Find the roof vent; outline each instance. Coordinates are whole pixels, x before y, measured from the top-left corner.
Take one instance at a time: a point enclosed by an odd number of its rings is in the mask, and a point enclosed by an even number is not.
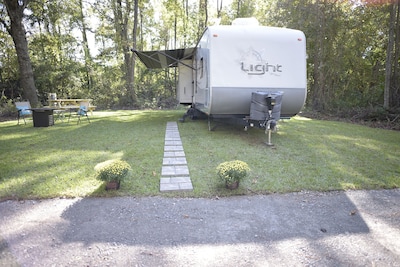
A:
[[[251,18],[236,18],[236,19],[232,21],[232,25],[239,26],[259,26],[259,23],[257,19],[253,17],[249,17]]]

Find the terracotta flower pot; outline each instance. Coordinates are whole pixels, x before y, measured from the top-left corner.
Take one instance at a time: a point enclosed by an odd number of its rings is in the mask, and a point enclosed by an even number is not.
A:
[[[120,188],[120,181],[109,181],[111,182],[107,182],[106,187],[105,189],[108,190],[116,190]]]
[[[230,183],[226,183],[226,188],[229,189],[234,190],[232,189],[237,189],[239,185],[239,181],[237,181]]]

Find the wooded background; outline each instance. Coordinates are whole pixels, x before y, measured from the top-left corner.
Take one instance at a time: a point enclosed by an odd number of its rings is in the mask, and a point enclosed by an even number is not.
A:
[[[167,108],[176,105],[175,95],[176,69],[149,70],[133,56],[131,49],[150,50],[183,48],[195,46],[205,27],[218,22],[229,25],[233,19],[240,17],[256,17],[261,25],[293,28],[302,30],[307,38],[308,70],[308,89],[307,108],[318,111],[340,113],[361,109],[399,110],[400,106],[400,8],[397,0],[202,0],[5,0],[0,0],[0,86],[2,107],[17,98],[29,99],[33,105],[45,104],[49,93],[57,93],[58,98],[92,98],[99,109],[118,108]]]

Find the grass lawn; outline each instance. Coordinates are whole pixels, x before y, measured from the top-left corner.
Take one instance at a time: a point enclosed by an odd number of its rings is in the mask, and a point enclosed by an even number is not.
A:
[[[207,121],[189,121],[178,124],[194,188],[193,192],[159,193],[159,183],[163,153],[165,130],[167,121],[177,121],[185,110],[173,110],[169,111],[95,111],[89,124],[84,118],[78,126],[76,120],[62,123],[58,121],[53,127],[33,128],[31,119],[26,125],[17,125],[16,121],[0,122],[0,199],[13,199],[94,196],[148,196],[152,195],[206,197],[245,194],[315,190],[322,191],[333,190],[395,188],[400,187],[400,132],[373,128],[340,122],[313,120],[298,116],[280,123],[278,132],[271,137],[275,147],[265,146],[267,137],[261,129],[250,129],[247,133],[240,127],[225,125],[218,126],[215,131],[208,131]],[[119,158],[125,160],[133,167],[128,179],[122,183],[120,190],[105,192],[103,183],[95,179],[94,166],[104,161]],[[230,191],[218,180],[215,169],[220,162],[237,159],[247,162],[251,169],[250,176],[243,181],[238,190]]]

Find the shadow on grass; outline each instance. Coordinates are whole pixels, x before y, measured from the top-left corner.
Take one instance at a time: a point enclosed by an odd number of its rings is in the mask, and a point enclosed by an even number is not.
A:
[[[70,122],[58,123],[51,127],[35,128],[33,126],[1,125],[0,130],[1,135],[0,142],[2,160],[0,164],[0,198],[4,199],[13,198],[42,198],[84,196],[98,193],[97,188],[102,184],[95,179],[94,167],[97,163],[114,158],[120,158],[126,160],[133,168],[131,179],[118,194],[122,195],[133,194],[153,195],[158,192],[158,175],[162,158],[165,122],[172,119],[177,120],[179,112],[175,111],[121,111],[119,112],[100,112],[91,118],[91,124],[83,119],[78,126],[74,117]]]

